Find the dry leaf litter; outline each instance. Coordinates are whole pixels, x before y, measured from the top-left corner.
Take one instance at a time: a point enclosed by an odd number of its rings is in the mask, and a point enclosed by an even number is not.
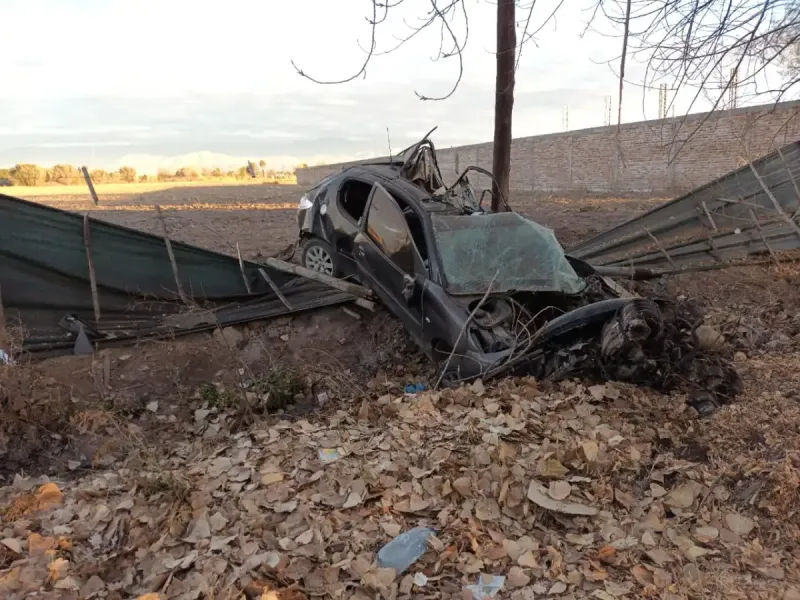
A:
[[[217,409],[198,409],[190,423],[175,423],[172,435],[163,437],[156,464],[127,464],[124,456],[105,467],[53,481],[17,476],[12,485],[0,489],[0,598],[87,598],[158,600],[253,598],[264,600],[322,598],[510,598],[514,599],[737,598],[798,600],[799,412],[795,402],[766,387],[746,389],[747,400],[723,408],[710,419],[698,419],[679,394],[668,396],[622,384],[586,385],[575,381],[547,384],[523,378],[436,392],[404,394],[400,382],[373,382],[369,400],[327,402],[326,409],[297,420],[276,417],[247,429],[235,428],[233,416]],[[386,567],[377,554],[389,542],[418,527],[431,529],[419,556],[403,571]],[[793,357],[773,357],[768,367],[753,360],[747,367],[769,381],[788,381],[797,365]]]

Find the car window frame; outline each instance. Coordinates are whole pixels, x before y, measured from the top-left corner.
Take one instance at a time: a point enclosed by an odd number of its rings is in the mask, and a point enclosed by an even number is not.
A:
[[[409,227],[402,210],[399,204],[393,195],[382,185],[378,182],[375,182],[366,208],[360,226],[363,232],[369,240],[382,255],[395,266],[403,272],[413,276],[418,273],[428,273],[426,269]],[[413,263],[411,273],[404,268],[388,254],[382,244],[376,240],[370,235],[368,230],[369,224],[369,218],[375,199],[376,194],[382,190],[390,200],[390,204],[401,219],[412,250],[412,261]],[[410,205],[411,210],[415,210]]]
[[[366,185],[370,185],[374,188],[374,182],[369,181],[361,177],[349,176],[345,176],[340,181],[335,193],[335,197],[336,207],[339,213],[349,222],[356,227],[360,226],[361,222],[369,207],[370,201],[368,196],[367,204],[362,218],[357,220],[353,218],[351,214],[347,211],[342,203],[341,198],[344,186],[351,181],[357,181]],[[373,193],[370,190],[370,195]]]

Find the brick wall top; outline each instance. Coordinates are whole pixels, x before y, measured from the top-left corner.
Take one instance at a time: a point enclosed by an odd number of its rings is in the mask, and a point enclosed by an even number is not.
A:
[[[713,112],[697,113],[679,117],[621,124],[621,144],[611,143],[616,137],[616,125],[516,138],[512,142],[511,189],[563,192],[600,192],[671,193],[685,190],[722,175],[736,166],[738,148],[736,143],[748,126],[747,137],[750,141],[769,140],[780,137],[786,144],[800,137],[800,100]],[[437,149],[440,165],[446,180],[465,167],[490,157],[491,142]],[[307,168],[297,170],[298,184],[310,187],[322,178],[350,166],[388,158],[383,157]],[[684,135],[700,125],[687,146],[681,146],[684,158],[674,159],[675,144],[669,140],[673,131]],[[759,156],[769,151],[768,144],[759,149]],[[619,160],[620,149],[625,157]]]

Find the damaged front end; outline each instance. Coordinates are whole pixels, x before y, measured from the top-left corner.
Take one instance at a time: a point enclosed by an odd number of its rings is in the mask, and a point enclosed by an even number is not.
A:
[[[709,414],[742,392],[743,383],[733,364],[721,355],[703,351],[695,333],[703,318],[690,302],[659,301],[643,298],[612,298],[585,304],[548,321],[538,328],[532,326],[536,319],[517,299],[496,297],[488,299],[476,310],[469,326],[470,344],[444,368],[442,380],[448,383],[479,377],[486,379],[504,375],[530,375],[543,380],[558,380],[573,377],[583,377],[594,380],[627,382],[666,392],[679,391],[687,394],[687,403],[701,414]]]
[[[528,375],[551,380],[580,376],[593,379],[629,382],[665,391],[680,390],[688,392],[688,402],[701,413],[709,413],[739,393],[743,384],[732,365],[722,357],[702,352],[695,333],[703,318],[690,303],[620,296],[619,290],[585,263],[565,256],[552,231],[512,213],[480,216],[435,217],[433,221],[449,292],[464,314],[461,339],[442,362],[442,379],[448,383],[509,374]]]

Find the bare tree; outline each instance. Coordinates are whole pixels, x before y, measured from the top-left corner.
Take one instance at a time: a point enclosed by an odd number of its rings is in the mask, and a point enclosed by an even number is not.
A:
[[[512,120],[515,76],[522,45],[532,40],[549,23],[554,20],[557,10],[565,0],[560,0],[541,15],[541,20],[534,14],[537,0],[497,0],[497,61],[493,158],[493,169],[496,180],[493,184],[492,211],[501,210],[500,193],[507,199],[509,188]],[[319,84],[344,84],[365,75],[372,58],[396,51],[428,29],[439,29],[440,43],[433,60],[454,60],[457,64],[457,73],[453,84],[446,93],[434,96],[414,91],[418,98],[425,101],[444,100],[451,97],[457,89],[464,72],[464,52],[469,39],[469,16],[467,0],[429,0],[431,8],[414,23],[406,23],[408,31],[387,48],[379,50],[377,40],[378,30],[406,0],[372,0],[371,14],[367,19],[371,29],[370,41],[360,68],[351,75],[337,80],[326,80],[313,77],[292,62],[299,75]],[[525,14],[524,22],[516,23],[517,7]],[[517,25],[523,30],[517,44]]]
[[[589,0],[587,30],[621,36],[621,54],[607,62],[618,69],[619,87],[617,137],[622,119],[622,95],[624,82],[650,90],[665,82],[673,92],[668,108],[673,107],[679,91],[689,92],[687,113],[697,109],[699,101],[707,102],[712,112],[724,106],[724,99],[740,94],[743,102],[767,98],[776,102],[796,95],[800,84],[800,8],[795,0]],[[522,47],[554,19],[564,0],[552,3],[538,15],[536,0],[497,0],[497,59],[493,169],[497,182],[493,188],[493,210],[499,209],[498,192],[508,194],[514,79]],[[452,59],[458,64],[455,82],[446,94],[430,96],[414,91],[420,100],[445,100],[455,93],[464,72],[463,54],[469,38],[469,20],[466,0],[430,0],[430,9],[414,24],[408,24],[409,32],[386,49],[378,50],[376,33],[393,12],[408,0],[372,0],[369,22],[371,39],[360,68],[348,77],[337,80],[322,80],[309,75],[292,62],[299,75],[320,84],[342,84],[366,75],[368,66],[374,57],[396,51],[429,28],[440,29],[440,46],[433,60]],[[626,81],[626,66],[631,58],[647,64],[644,80],[639,83]],[[672,156],[672,160],[705,121],[701,119],[684,137]],[[516,9],[524,15],[516,22]],[[517,27],[522,30],[517,42]]]
[[[647,65],[643,81],[636,83],[647,90],[665,83],[673,93],[668,106],[673,107],[680,91],[687,100],[687,112],[697,111],[701,102],[710,107],[709,114],[720,108],[736,106],[737,102],[777,102],[795,97],[800,89],[800,8],[795,0],[598,0],[588,27],[600,32],[607,23],[625,37],[619,75],[623,80],[625,53]],[[704,123],[705,118],[695,124],[684,136],[673,158]]]

